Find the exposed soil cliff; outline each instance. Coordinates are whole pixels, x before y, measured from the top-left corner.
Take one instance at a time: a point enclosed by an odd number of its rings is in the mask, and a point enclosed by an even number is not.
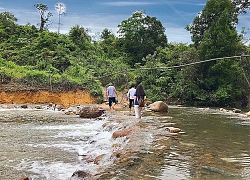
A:
[[[92,96],[90,94],[88,91],[78,89],[78,90],[74,91],[62,92],[50,92],[46,90],[40,90],[36,91],[30,90],[7,91],[1,91],[0,94],[0,103],[17,104],[32,103],[30,104],[48,103],[61,104],[65,106],[68,106],[78,104],[90,104],[94,103],[96,99]]]
[[[6,103],[7,104],[21,104],[28,103],[33,104],[48,103],[59,104],[63,105],[67,107],[68,106],[80,104],[91,104],[95,103],[97,98],[93,97],[90,93],[89,91],[85,90],[78,89],[70,91],[54,91],[52,92],[48,90],[43,90],[39,89],[29,88],[16,84],[1,84],[0,87],[0,104]]]
[[[96,97],[92,96],[88,90],[78,89],[70,91],[54,91],[52,92],[48,90],[40,89],[36,89],[28,87],[18,84],[8,83],[10,84],[0,84],[0,104],[44,104],[51,103],[61,105],[66,108],[72,106],[80,105],[85,104],[97,104],[97,101],[100,102],[100,97]],[[118,103],[115,108],[116,110],[120,110],[124,108],[123,105],[126,101],[126,94],[123,94],[118,92]],[[107,103],[102,103],[104,104],[100,104],[103,108],[108,110],[109,109]],[[102,86],[103,96],[105,99],[106,89],[106,88]]]

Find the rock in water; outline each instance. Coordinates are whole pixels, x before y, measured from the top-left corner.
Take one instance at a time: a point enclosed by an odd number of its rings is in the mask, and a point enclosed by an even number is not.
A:
[[[182,130],[180,128],[172,127],[167,127],[166,130],[170,133],[178,133]]]
[[[82,108],[79,113],[79,116],[82,118],[96,118],[100,116],[104,113],[105,110],[103,108],[96,106],[86,106],[82,107]]]
[[[162,101],[157,101],[152,104],[150,104],[150,108],[149,109],[156,112],[168,112],[168,105]]]
[[[88,180],[92,179],[92,175],[89,173],[88,172],[79,170],[80,171],[75,171],[72,176],[72,177],[76,177],[79,178],[83,180]]]

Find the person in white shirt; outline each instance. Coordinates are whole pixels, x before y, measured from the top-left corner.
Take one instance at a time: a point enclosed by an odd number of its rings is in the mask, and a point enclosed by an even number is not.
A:
[[[131,112],[132,107],[134,104],[134,96],[136,91],[135,86],[133,83],[128,91],[127,96],[127,97],[129,101],[129,111]]]
[[[106,97],[108,98],[110,110],[112,108],[114,111],[114,106],[116,103],[116,99],[117,93],[115,87],[111,84],[113,83],[109,83],[109,85],[106,92]]]

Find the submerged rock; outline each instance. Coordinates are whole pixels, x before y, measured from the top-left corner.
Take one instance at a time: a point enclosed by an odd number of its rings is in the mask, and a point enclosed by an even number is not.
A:
[[[97,164],[98,166],[99,163],[103,158],[106,154],[100,154],[102,155],[98,155],[94,160],[94,164]]]
[[[166,130],[171,133],[178,133],[182,130],[180,128],[172,127],[167,127]]]
[[[27,177],[22,177],[17,180],[29,180],[29,178]]]
[[[202,169],[215,173],[217,173],[227,177],[240,177],[240,175],[231,173],[225,171],[214,167],[206,166],[202,166]]]
[[[91,180],[92,179],[92,175],[89,173],[88,172],[79,170],[80,171],[75,171],[71,177],[77,177],[83,180]]]
[[[239,109],[234,109],[233,112],[236,113],[241,113],[241,110]]]
[[[21,108],[25,108],[24,109],[28,108],[27,104],[23,104],[22,106],[21,104]]]
[[[113,139],[115,139],[119,137],[123,137],[129,135],[132,131],[132,129],[124,129],[116,131],[115,131],[112,136]]]

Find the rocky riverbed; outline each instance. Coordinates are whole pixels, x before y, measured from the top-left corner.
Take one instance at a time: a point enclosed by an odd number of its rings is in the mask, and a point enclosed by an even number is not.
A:
[[[120,104],[116,106],[116,111],[110,111],[106,104],[99,105],[107,111],[99,118],[84,119],[73,113],[65,114],[65,110],[54,110],[50,104],[41,104],[39,109],[34,105],[27,104],[27,108],[20,108],[22,105],[5,104],[0,107],[0,121],[1,125],[0,134],[2,147],[0,153],[1,163],[1,180],[17,179],[21,177],[26,177],[30,179],[51,179],[70,180],[81,174],[91,179],[141,179],[145,180],[158,179],[202,179],[217,179],[221,180],[236,179],[249,179],[249,144],[243,142],[249,142],[249,130],[248,126],[249,118],[243,113],[236,113],[232,111],[223,112],[219,109],[184,107],[170,107],[170,113],[153,113],[145,109],[141,123],[136,123],[133,113],[129,113],[128,108]],[[182,131],[178,133],[170,133],[170,127],[179,127]]]
[[[16,163],[2,167],[2,171],[5,171],[4,175],[1,175],[1,179],[19,178],[21,175],[33,179],[43,179],[44,174],[36,175],[28,168],[20,168],[20,166],[25,167],[30,165],[33,160],[26,160],[41,158],[47,161],[55,161],[49,158],[51,156],[55,157],[56,161],[60,160],[60,156],[68,156],[61,161],[68,161],[72,162],[72,158],[79,158],[78,167],[65,179],[69,179],[74,172],[78,170],[86,172],[91,175],[91,179],[106,179],[109,174],[108,167],[121,163],[127,167],[131,162],[132,154],[143,152],[146,146],[152,141],[151,134],[148,130],[147,124],[142,122],[138,124],[135,120],[134,114],[129,112],[127,108],[120,105],[116,105],[116,111],[110,111],[107,104],[98,105],[106,110],[102,117],[91,119],[84,119],[73,113],[68,115],[64,113],[70,109],[73,111],[76,107],[72,107],[65,110],[61,110],[55,109],[53,105],[49,104],[2,104],[0,110],[1,135],[3,138],[1,144],[3,145],[2,156],[3,162],[14,158]],[[85,141],[93,146],[88,150],[95,148],[95,153],[82,153],[78,150],[73,153],[75,157],[71,153],[53,148],[57,143],[50,137],[54,133],[58,132],[59,134],[64,132],[59,132],[58,128],[70,125],[73,126],[80,123],[85,124],[97,124],[99,133],[104,133],[106,137],[93,140],[94,137],[98,136],[98,131],[91,136],[78,138],[78,142]],[[91,168],[80,168],[83,163]],[[36,128],[40,129],[44,129],[44,132],[37,131]],[[161,133],[169,133],[163,130]],[[34,151],[37,147],[43,147]],[[58,176],[50,174],[46,176]],[[50,132],[51,128],[56,130]],[[103,148],[107,150],[104,151],[100,150]],[[15,167],[14,172],[11,166]],[[44,150],[48,152],[45,154],[43,152]],[[75,128],[77,132],[79,127]],[[92,132],[95,128],[89,130]],[[48,157],[45,156],[48,153]],[[43,139],[40,143],[41,138]],[[68,139],[69,137],[64,137]]]

